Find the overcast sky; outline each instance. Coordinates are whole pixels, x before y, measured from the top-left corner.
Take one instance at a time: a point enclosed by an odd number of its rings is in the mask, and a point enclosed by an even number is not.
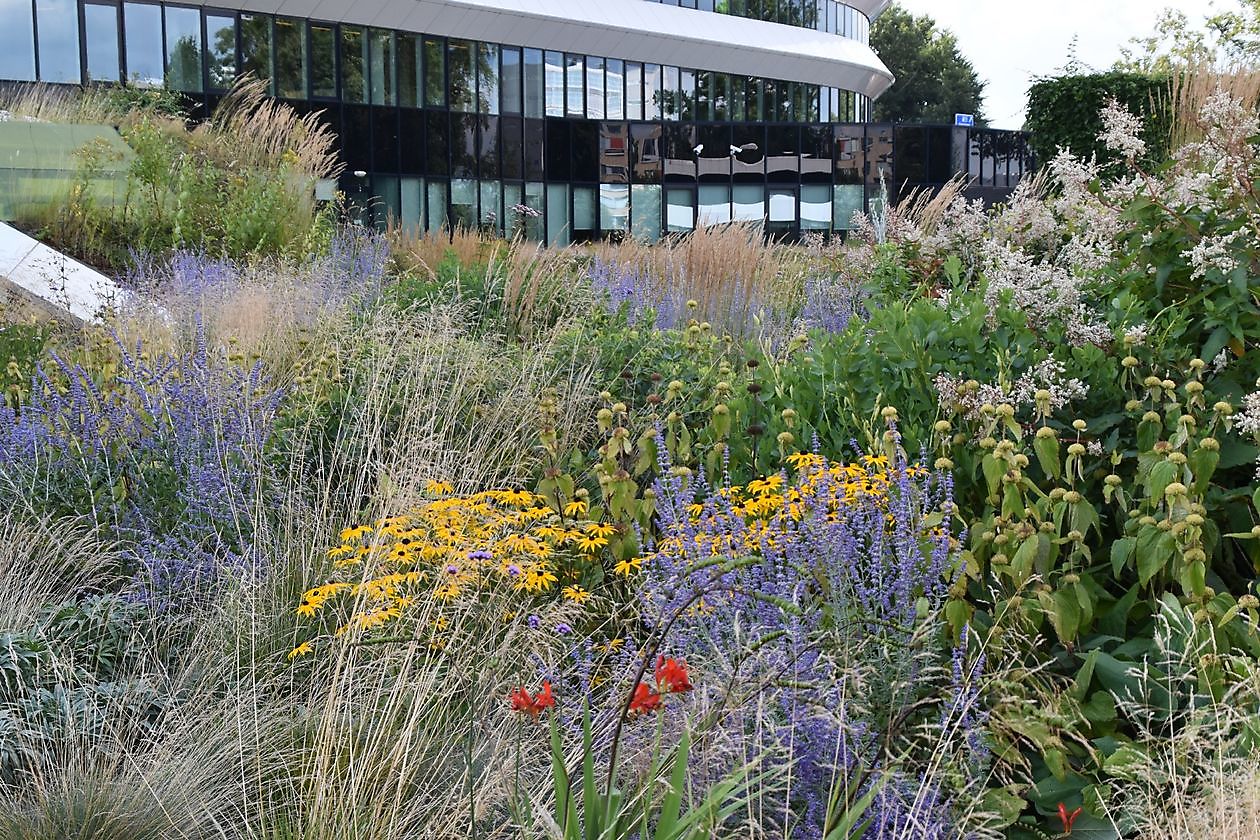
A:
[[[985,113],[993,127],[1014,129],[1022,126],[1028,85],[1036,77],[1051,74],[1067,62],[1069,46],[1074,36],[1078,37],[1077,56],[1082,62],[1101,70],[1108,68],[1120,57],[1119,50],[1131,37],[1151,35],[1160,10],[1169,6],[1184,11],[1192,22],[1198,25],[1212,8],[1230,8],[1230,0],[1166,0],[899,0],[904,7],[917,15],[927,14],[956,34],[962,52],[972,60],[981,78],[987,80]]]

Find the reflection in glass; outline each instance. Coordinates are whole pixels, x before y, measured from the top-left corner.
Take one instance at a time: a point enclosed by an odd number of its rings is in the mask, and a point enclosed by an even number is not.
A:
[[[604,119],[606,114],[605,107],[605,76],[604,59],[597,57],[586,57],[586,89],[587,117],[594,119]]]
[[[541,182],[530,182],[525,184],[524,204],[535,211],[537,216],[525,214],[525,234],[527,238],[536,241],[542,241],[546,236],[545,221],[545,185]]]
[[[171,89],[188,92],[202,92],[201,55],[201,15],[198,9],[167,6],[165,12],[165,38],[167,63],[166,86]]]
[[[523,159],[524,144],[523,135],[523,120],[519,117],[513,117],[505,116],[499,119],[500,130],[501,177],[506,180],[521,180],[525,178]]]
[[[499,65],[499,47],[493,44],[481,43],[477,49],[478,60],[477,65],[478,95],[477,112],[485,114],[498,114],[500,110]]]
[[[522,54],[519,48],[504,47],[501,53],[501,111],[506,114],[520,114],[522,110]]]
[[[419,107],[422,84],[421,70],[422,66],[421,39],[417,35],[401,32],[396,34],[397,74],[397,90],[398,104],[404,107],[412,108]]]
[[[637,240],[651,243],[659,240],[661,235],[661,187],[656,185],[636,185],[631,186],[631,230],[633,237]]]
[[[503,219],[500,205],[501,199],[499,181],[480,181],[480,224],[485,228],[492,229],[500,235],[503,231]]]
[[[475,69],[473,63],[473,44],[467,41],[452,40],[447,43],[447,69],[448,75],[447,100],[452,111],[471,112],[475,110]]]
[[[31,3],[27,0],[0,0],[0,20],[4,20],[4,26],[0,27],[0,78],[14,80],[31,81],[35,80],[34,24]]]
[[[426,38],[423,43],[423,75],[425,95],[423,104],[427,107],[444,107],[446,103],[445,92],[445,51],[441,40],[434,38]]]
[[[680,118],[685,121],[704,118],[698,115],[697,104],[697,92],[696,71],[683,68],[679,72],[679,106],[678,110]]]
[[[572,188],[573,210],[571,232],[573,241],[579,242],[590,241],[595,237],[597,220],[597,200],[596,189],[592,187],[580,187],[576,186]]]
[[[36,0],[36,13],[40,80],[47,82],[68,83],[79,83],[81,79],[79,44],[78,9],[75,0]],[[7,28],[8,22],[7,16],[2,22]]]
[[[565,115],[572,117],[583,117],[585,113],[584,92],[584,57],[579,55],[565,55],[566,91],[566,106]]]
[[[277,17],[275,21],[275,66],[277,95],[284,98],[299,99],[307,98],[307,73],[308,57],[304,21]]]
[[[366,79],[367,73],[367,56],[368,48],[366,32],[363,28],[342,25],[340,29],[341,39],[341,97],[345,102],[362,103],[367,101]]]
[[[663,73],[661,65],[655,64],[644,64],[643,69],[643,82],[644,118],[648,120],[657,120],[661,118],[662,110],[662,94],[661,89]]]
[[[470,179],[453,179],[450,183],[450,222],[452,227],[468,229],[475,227],[477,220],[477,182]]]
[[[120,81],[120,62],[118,12],[117,6],[85,3],[84,10],[85,33],[88,81]],[[0,59],[0,76],[3,76],[3,59]],[[4,48],[2,35],[0,37],[0,49]],[[4,13],[0,7],[0,15]]]
[[[540,180],[545,177],[545,151],[544,147],[545,133],[545,122],[540,119],[526,119],[525,124],[524,151],[525,155],[524,168],[524,178]]]
[[[737,184],[733,188],[732,197],[733,219],[738,222],[762,222],[765,218],[765,200],[764,189],[761,185]]]
[[[247,73],[266,82],[270,92],[272,75],[271,62],[271,19],[264,15],[241,14],[239,24],[242,73]]]
[[[414,178],[401,178],[400,213],[399,220],[403,230],[413,235],[420,233],[423,229],[423,196],[424,184],[422,179]]]
[[[124,6],[124,27],[126,68],[128,80],[133,84],[140,86],[161,87],[164,75],[164,64],[161,7],[153,5],[127,2]]]
[[[600,213],[600,230],[606,234],[611,231],[625,231],[629,230],[630,206],[630,187],[626,185],[601,185],[599,189]]]
[[[570,238],[569,229],[569,188],[567,184],[559,183],[547,183],[546,188],[546,231],[548,244],[555,246],[561,246],[569,244]]]
[[[703,227],[728,223],[732,220],[731,199],[731,191],[729,186],[720,185],[701,185],[699,189],[698,212],[698,225]]]
[[[545,56],[545,115],[551,117],[564,117],[564,62],[563,55],[558,52],[546,51]]]
[[[665,66],[662,72],[662,90],[660,95],[661,109],[661,118],[668,120],[677,120],[679,115],[680,77],[679,67]]]
[[[865,211],[864,189],[860,182],[853,184],[838,184],[833,189],[833,226],[835,230],[852,230],[854,214]]]
[[[475,177],[477,164],[477,118],[473,115],[452,114],[450,118],[450,139],[451,173],[454,178],[468,178]]]
[[[636,183],[659,184],[662,178],[662,127],[655,123],[631,124],[632,154],[632,180]]]
[[[666,189],[666,230],[671,233],[690,231],[694,229],[695,200],[694,193],[687,189]]]
[[[532,49],[524,49],[524,107],[526,116],[535,118],[546,116],[546,83],[544,74],[543,55],[542,50]]]
[[[441,231],[448,223],[447,183],[430,181],[426,186],[427,222],[426,229],[431,233]]]
[[[644,104],[643,85],[643,65],[633,62],[625,63],[626,117],[631,120],[640,120],[644,118],[643,108]]]
[[[599,179],[601,183],[629,183],[629,125],[624,122],[605,122],[600,124],[599,131],[600,160]]]
[[[206,51],[207,69],[210,88],[214,90],[224,90],[232,85],[236,77],[236,24],[235,15],[207,13],[205,19],[207,38]]]
[[[606,63],[605,92],[606,101],[605,110],[608,119],[619,120],[625,118],[624,81],[625,70],[623,61],[609,58]]]
[[[499,118],[492,116],[487,116],[479,119],[478,144],[478,157],[480,178],[487,179],[500,177],[499,156],[499,133],[498,128]]]
[[[369,74],[371,95],[370,100],[372,104],[394,105],[396,101],[396,95],[394,53],[394,36],[391,30],[372,29],[368,31],[369,57]]]
[[[800,201],[800,222],[802,230],[828,231],[832,223],[832,190],[830,186],[821,184],[809,184],[802,186]]]

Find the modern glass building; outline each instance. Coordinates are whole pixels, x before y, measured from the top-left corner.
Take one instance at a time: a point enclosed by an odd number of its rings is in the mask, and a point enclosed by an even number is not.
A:
[[[1019,181],[1031,162],[1020,134],[956,128],[869,124],[870,105],[893,81],[869,45],[870,22],[889,0],[441,0],[224,0],[224,5],[117,0],[0,0],[0,80],[161,85],[186,93],[195,112],[206,113],[242,72],[267,80],[271,92],[303,111],[319,111],[340,137],[347,171],[342,189],[383,218],[434,231],[448,225],[488,225],[557,243],[631,234],[649,240],[704,224],[761,220],[776,237],[843,230],[878,190],[881,173],[893,190],[942,183],[961,170],[977,178],[977,192],[999,196]]]

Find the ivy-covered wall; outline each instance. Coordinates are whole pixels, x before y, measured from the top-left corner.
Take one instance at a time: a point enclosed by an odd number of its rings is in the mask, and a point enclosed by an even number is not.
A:
[[[1096,138],[1102,129],[1100,114],[1108,100],[1114,98],[1134,112],[1143,116],[1146,125],[1147,159],[1144,163],[1158,165],[1168,157],[1171,112],[1168,105],[1169,81],[1166,76],[1156,76],[1127,72],[1115,71],[1088,75],[1073,75],[1037,80],[1030,88],[1026,127],[1031,134],[1031,144],[1038,161],[1044,163],[1052,159],[1061,146],[1086,159],[1096,152],[1100,161],[1116,160],[1116,156],[1103,147]]]

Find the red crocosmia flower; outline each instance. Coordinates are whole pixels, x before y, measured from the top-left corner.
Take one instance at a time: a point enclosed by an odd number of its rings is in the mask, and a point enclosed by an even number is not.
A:
[[[658,690],[662,693],[678,693],[690,691],[694,688],[690,682],[685,661],[680,661],[662,656],[658,656],[655,673]]]
[[[1074,823],[1082,812],[1082,808],[1078,807],[1069,813],[1064,803],[1058,803],[1058,814],[1063,826],[1063,833],[1069,836],[1072,832]]]
[[[637,685],[631,700],[628,711],[632,717],[657,711],[661,708],[662,695],[650,689],[648,685],[642,682]]]
[[[541,690],[532,695],[520,686],[510,693],[509,698],[513,711],[527,714],[536,720],[542,711],[555,705],[555,699],[552,693],[550,681],[543,681]]]

